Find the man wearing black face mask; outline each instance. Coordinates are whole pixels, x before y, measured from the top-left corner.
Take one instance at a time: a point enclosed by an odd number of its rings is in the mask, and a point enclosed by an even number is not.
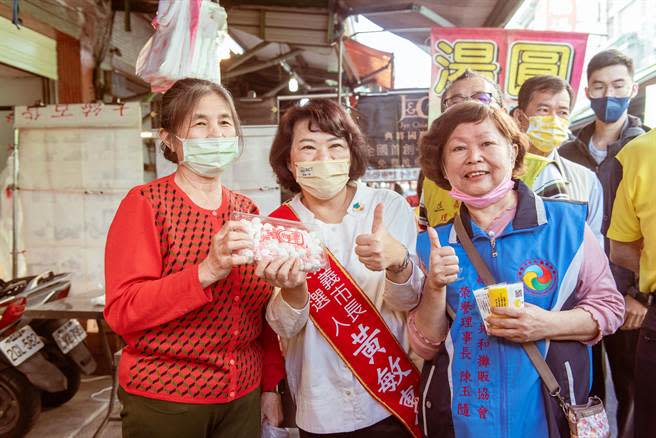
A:
[[[596,172],[602,185],[604,194],[604,212],[602,226],[602,232],[605,236],[609,226],[611,213],[618,186],[622,178],[622,169],[615,157],[625,144],[647,130],[639,118],[628,114],[629,101],[637,94],[638,86],[633,81],[634,68],[632,59],[617,50],[611,49],[596,54],[590,61],[587,68],[588,86],[585,91],[597,118],[582,129],[576,138],[563,144],[559,150],[561,156],[585,166]],[[641,300],[645,295],[639,293],[633,273],[612,263],[611,267],[618,289],[625,296],[626,308],[625,323],[619,332],[604,338],[604,345],[608,354],[614,385],[618,400],[618,424],[619,436],[633,436],[633,420],[634,382],[633,367],[638,331],[648,309]],[[592,393],[603,397],[604,391],[600,351],[594,353],[594,379]],[[605,251],[609,254],[609,241],[605,238]]]

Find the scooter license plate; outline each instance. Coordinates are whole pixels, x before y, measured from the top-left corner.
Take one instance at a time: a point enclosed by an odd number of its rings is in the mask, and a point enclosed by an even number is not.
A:
[[[70,319],[63,325],[53,332],[53,337],[63,354],[66,354],[83,341],[87,337],[87,333],[79,322],[74,319]]]
[[[29,325],[27,325],[0,341],[0,349],[13,366],[18,366],[39,351],[40,349],[44,347],[44,344],[39,337]]]

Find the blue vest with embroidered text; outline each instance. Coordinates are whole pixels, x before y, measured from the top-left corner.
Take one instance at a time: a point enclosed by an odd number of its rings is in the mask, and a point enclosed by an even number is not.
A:
[[[435,373],[447,373],[446,384],[434,390],[450,392],[440,400],[450,400],[450,409],[453,431],[457,437],[548,437],[548,426],[545,413],[545,404],[540,377],[520,344],[487,335],[472,291],[485,286],[456,237],[451,223],[436,227],[442,246],[449,245],[455,249],[461,269],[457,282],[447,285],[447,301],[456,313],[444,346],[449,359]],[[565,310],[573,306],[583,254],[586,205],[574,202],[543,200],[535,196],[535,224],[515,228],[518,222],[516,217],[499,236],[491,236],[467,218],[462,219],[469,224],[472,241],[498,282],[523,283],[525,301],[548,310]],[[580,354],[586,350],[582,346],[571,358],[562,362],[562,370],[555,370],[575,380],[579,376],[569,368],[588,360]],[[430,244],[427,234],[422,232],[417,241],[417,253],[425,265],[429,264]],[[549,342],[540,341],[536,344],[544,356],[549,350]],[[420,403],[423,417],[433,415],[437,412]],[[571,382],[570,387],[587,387],[589,382]],[[428,436],[439,436],[432,432],[424,430]],[[567,397],[575,398],[574,391]],[[582,403],[586,400],[571,400]]]

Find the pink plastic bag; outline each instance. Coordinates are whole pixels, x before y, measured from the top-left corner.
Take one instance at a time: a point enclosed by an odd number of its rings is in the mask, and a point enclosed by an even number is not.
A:
[[[164,92],[177,80],[189,77],[205,79],[218,83],[220,79],[218,45],[227,33],[227,16],[223,7],[205,0],[160,0],[155,24],[156,30],[154,34],[143,47],[136,62],[136,74],[151,84],[153,92]]]
[[[290,434],[286,428],[282,428],[273,426],[267,421],[262,424],[262,433],[261,438],[289,438]]]

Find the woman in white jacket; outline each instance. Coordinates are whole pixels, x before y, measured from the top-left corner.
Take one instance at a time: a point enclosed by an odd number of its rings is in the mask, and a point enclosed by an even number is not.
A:
[[[362,133],[345,110],[331,100],[313,100],[309,104],[290,109],[282,118],[270,154],[270,163],[281,185],[296,194],[287,205],[301,222],[314,225],[320,230],[326,247],[375,308],[394,338],[407,354],[406,315],[418,302],[423,275],[415,263],[416,223],[412,210],[403,197],[392,191],[371,188],[356,180],[366,171],[366,145]],[[296,421],[303,437],[331,436],[348,437],[370,436],[396,438],[410,435],[406,426],[398,419],[362,385],[350,367],[328,342],[311,316],[311,306],[320,306],[314,287],[309,292],[305,274],[299,270],[299,263],[290,258],[265,261],[258,266],[258,274],[278,288],[267,308],[266,319],[287,345],[286,366],[289,384],[297,406]],[[347,311],[350,292],[336,293],[331,296]],[[411,366],[399,367],[393,385],[409,375]],[[338,318],[333,318],[337,330],[343,329]],[[400,364],[389,358],[390,369]],[[325,285],[331,282],[324,276]]]

